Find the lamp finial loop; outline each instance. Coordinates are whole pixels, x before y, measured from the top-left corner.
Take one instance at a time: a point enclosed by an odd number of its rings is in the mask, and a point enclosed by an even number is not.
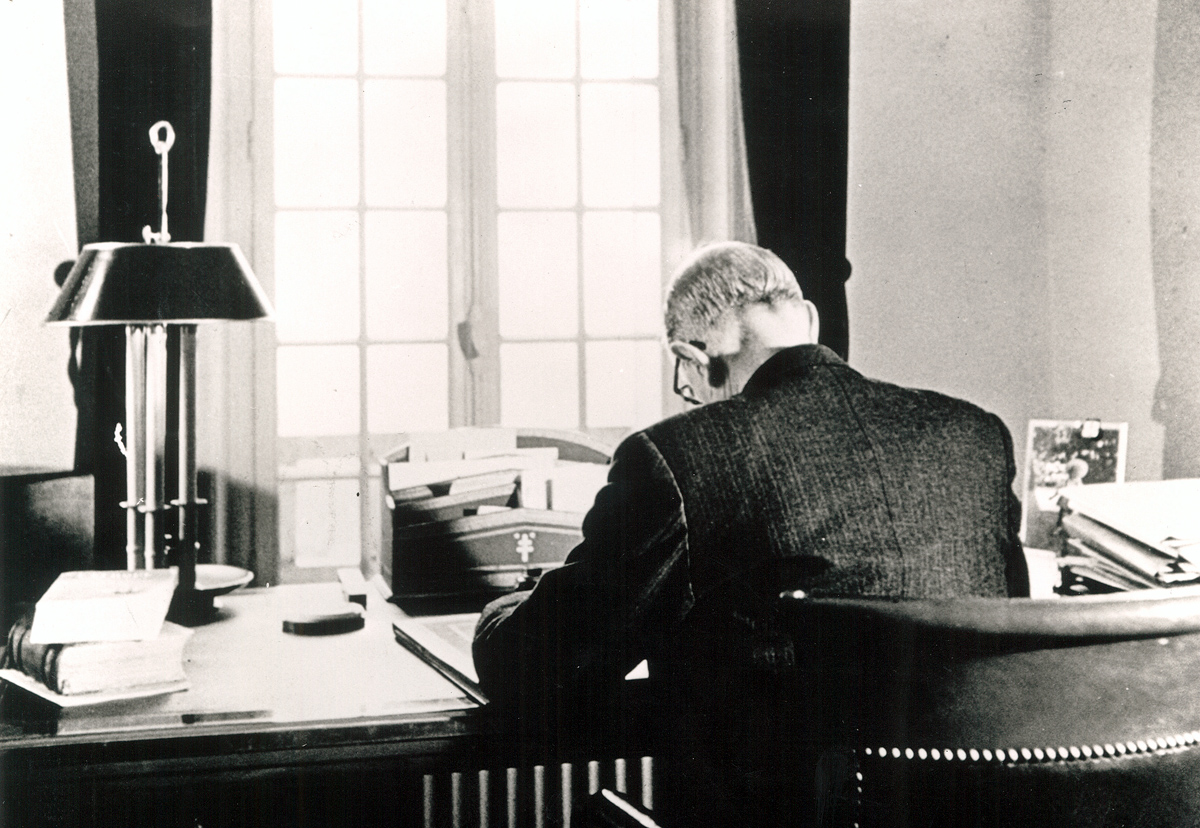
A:
[[[143,229],[143,238],[146,244],[157,243],[169,243],[171,238],[168,229],[167,207],[168,197],[168,154],[175,141],[175,133],[171,124],[166,119],[155,123],[149,130],[150,142],[155,151],[161,158],[159,187],[161,211],[160,233],[153,233],[147,224]]]

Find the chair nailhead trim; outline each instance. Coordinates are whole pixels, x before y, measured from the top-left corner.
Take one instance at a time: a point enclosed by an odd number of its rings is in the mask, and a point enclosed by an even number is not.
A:
[[[1200,743],[1200,730],[1151,739],[1091,745],[1073,745],[1069,747],[1035,747],[984,749],[972,748],[908,748],[892,747],[864,748],[865,756],[877,755],[881,758],[959,761],[983,762],[1032,763],[1108,758],[1141,753],[1151,753],[1194,746]]]

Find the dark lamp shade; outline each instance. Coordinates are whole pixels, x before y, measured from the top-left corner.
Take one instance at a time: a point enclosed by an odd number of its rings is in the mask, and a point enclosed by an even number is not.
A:
[[[220,320],[248,320],[271,317],[271,304],[237,245],[193,243],[142,244],[120,243],[97,243],[84,246],[45,322],[52,324],[97,325],[164,323],[197,323]]]

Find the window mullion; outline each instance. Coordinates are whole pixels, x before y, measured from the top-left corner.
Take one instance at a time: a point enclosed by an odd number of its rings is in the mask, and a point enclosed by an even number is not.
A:
[[[496,201],[494,12],[491,0],[451,0],[449,71],[449,134],[451,163],[449,194],[451,238],[451,425],[483,425],[499,423],[500,391]],[[468,338],[475,351],[474,359],[467,359],[464,351]]]
[[[447,0],[447,68],[446,72],[447,106],[447,253],[449,288],[447,331],[449,350],[448,368],[449,422],[452,427],[473,424],[473,392],[470,366],[456,340],[456,327],[468,319],[477,301],[473,286],[471,260],[472,216],[470,206],[471,156],[469,143],[461,140],[471,121],[469,56],[470,52],[470,0]]]
[[[371,390],[368,383],[370,344],[367,331],[367,298],[368,294],[366,237],[367,217],[367,161],[366,84],[363,0],[358,1],[358,64],[356,72],[359,155],[358,255],[359,328],[358,335],[359,369],[358,498],[361,543],[365,551],[374,548],[374,554],[378,556],[377,541],[370,531],[374,511],[370,491],[370,477],[376,463],[372,450],[368,415]]]
[[[577,5],[575,21],[575,55],[576,59],[574,83],[576,99],[575,115],[576,199],[577,242],[576,247],[577,265],[576,269],[577,289],[577,333],[576,337],[578,389],[578,424],[581,429],[586,429],[588,425],[587,409],[588,385],[587,358],[587,334],[585,308],[585,263],[583,254],[585,225],[584,219],[583,168],[584,160],[583,151],[582,94],[583,79],[582,60],[581,16]]]

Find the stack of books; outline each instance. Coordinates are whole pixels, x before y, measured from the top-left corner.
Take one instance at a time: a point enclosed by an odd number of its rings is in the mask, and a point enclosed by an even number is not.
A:
[[[1066,488],[1061,499],[1060,533],[1063,541],[1059,564],[1062,575],[1062,592],[1069,593],[1118,591],[1200,584],[1200,480],[1187,480],[1091,485]]]
[[[423,458],[412,449],[405,458],[383,463],[385,526],[381,570],[396,597],[493,596],[525,585],[549,568],[558,567],[571,549],[582,539],[582,519],[607,479],[608,463],[564,459],[554,445],[520,446],[511,430],[467,430],[471,438],[448,458],[445,452]]]
[[[165,620],[177,582],[177,570],[111,571],[74,571],[61,573],[31,611],[10,627],[1,678],[27,692],[63,706],[103,702],[181,690],[188,687],[183,665],[183,650],[192,632]]]

